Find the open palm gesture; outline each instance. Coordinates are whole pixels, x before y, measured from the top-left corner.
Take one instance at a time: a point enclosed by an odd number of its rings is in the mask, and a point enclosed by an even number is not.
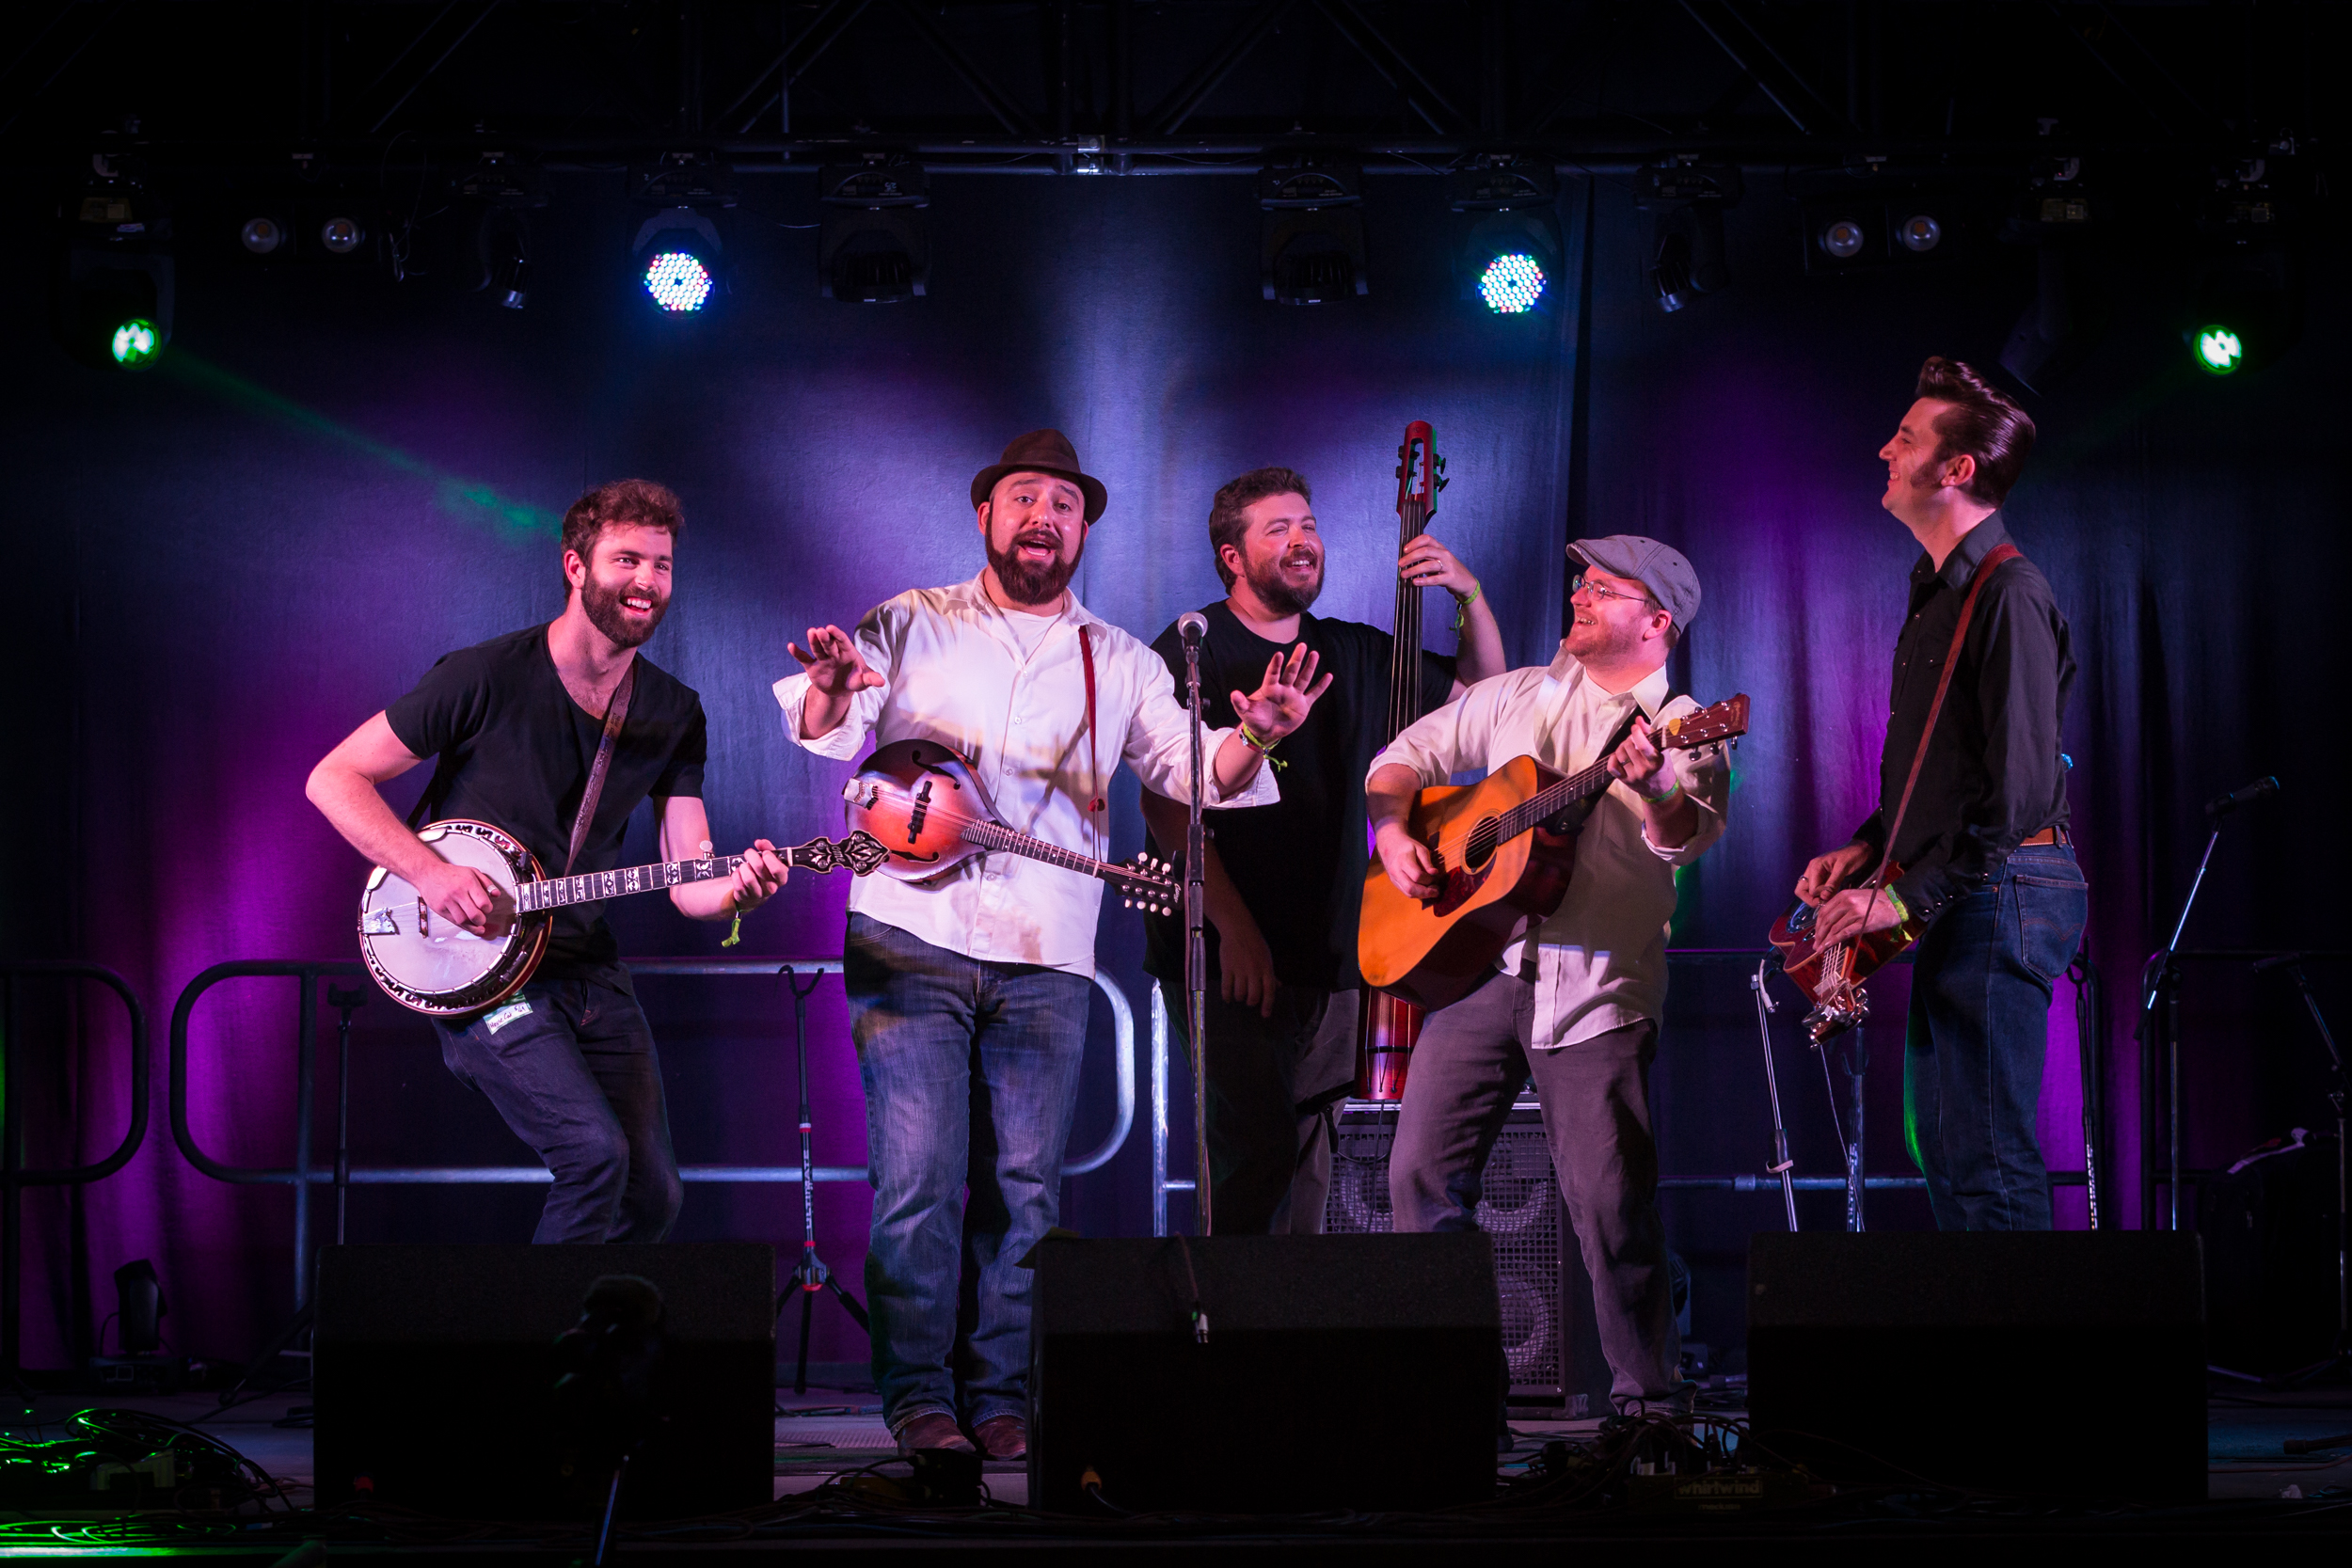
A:
[[[1327,690],[1334,677],[1328,673],[1315,680],[1320,657],[1301,642],[1285,655],[1278,655],[1269,660],[1263,680],[1255,693],[1230,692],[1230,699],[1237,715],[1263,741],[1273,742],[1296,730],[1304,721],[1315,701]]]

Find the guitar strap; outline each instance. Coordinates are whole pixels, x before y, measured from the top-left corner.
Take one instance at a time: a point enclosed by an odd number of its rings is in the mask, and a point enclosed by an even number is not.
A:
[[[1096,675],[1089,626],[1081,622],[1077,629],[1081,646],[1086,695],[1087,729],[1090,769],[1089,784],[1100,783],[1099,757],[1096,751]],[[1089,799],[1085,809],[1090,816],[1104,810],[1105,802],[1097,793]]]
[[[1990,550],[1971,575],[1948,652],[1902,792],[1889,826],[1880,865],[1867,885],[1874,890],[1884,885],[1886,872],[1894,866],[1894,847],[1925,760],[1972,618],[1979,594],[1996,567],[2023,554],[2013,543],[2004,543]]]
[[[631,697],[638,660],[633,657],[611,697],[598,747],[596,752],[570,835],[564,876],[572,875],[586,842],[619,734],[623,727]]]

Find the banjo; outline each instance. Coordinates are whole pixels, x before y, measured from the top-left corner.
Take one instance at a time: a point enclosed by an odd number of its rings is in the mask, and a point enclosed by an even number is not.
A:
[[[548,878],[532,853],[513,836],[485,822],[453,817],[433,823],[418,832],[446,861],[482,871],[495,886],[494,926],[481,936],[433,911],[412,884],[380,865],[371,872],[360,903],[358,931],[363,960],[389,997],[412,1010],[440,1016],[471,1012],[497,1003],[525,985],[542,959],[548,944],[554,910],[732,876],[746,857],[729,854]],[[837,842],[820,837],[800,847],[774,851],[790,868],[822,873],[845,868],[863,876],[882,866],[889,852],[871,835],[859,831]]]

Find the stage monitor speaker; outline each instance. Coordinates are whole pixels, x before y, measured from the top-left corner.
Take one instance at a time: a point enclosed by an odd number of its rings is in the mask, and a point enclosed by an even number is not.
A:
[[[1964,1233],[1757,1233],[1748,1261],[1749,1420],[1757,1445],[1836,1481],[1875,1485],[1917,1481],[2006,1492],[2179,1502],[2204,1498],[2207,1457],[2201,1245],[2194,1233],[2105,1231]]]
[[[774,1254],[763,1243],[650,1245],[383,1245],[326,1247],[319,1256],[313,1354],[316,1497],[322,1508],[362,1498],[448,1518],[580,1519],[603,1508],[612,1467],[594,1454],[580,1404],[554,1393],[564,1368],[555,1341],[580,1320],[588,1288],[604,1275],[641,1275],[660,1290],[665,1315],[643,1447],[630,1460],[619,1504],[623,1518],[680,1518],[761,1506],[773,1498]]]
[[[1047,1240],[1035,1250],[1029,1482],[1033,1505],[1062,1512],[1295,1513],[1335,1510],[1423,1510],[1469,1502],[1493,1494],[1502,1364],[1494,1264],[1488,1237],[1470,1234]]]

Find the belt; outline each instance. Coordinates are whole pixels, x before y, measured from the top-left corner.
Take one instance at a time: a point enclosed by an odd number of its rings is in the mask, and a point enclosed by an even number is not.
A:
[[[2022,840],[2019,847],[2072,846],[2072,841],[2065,825],[2055,825]]]

